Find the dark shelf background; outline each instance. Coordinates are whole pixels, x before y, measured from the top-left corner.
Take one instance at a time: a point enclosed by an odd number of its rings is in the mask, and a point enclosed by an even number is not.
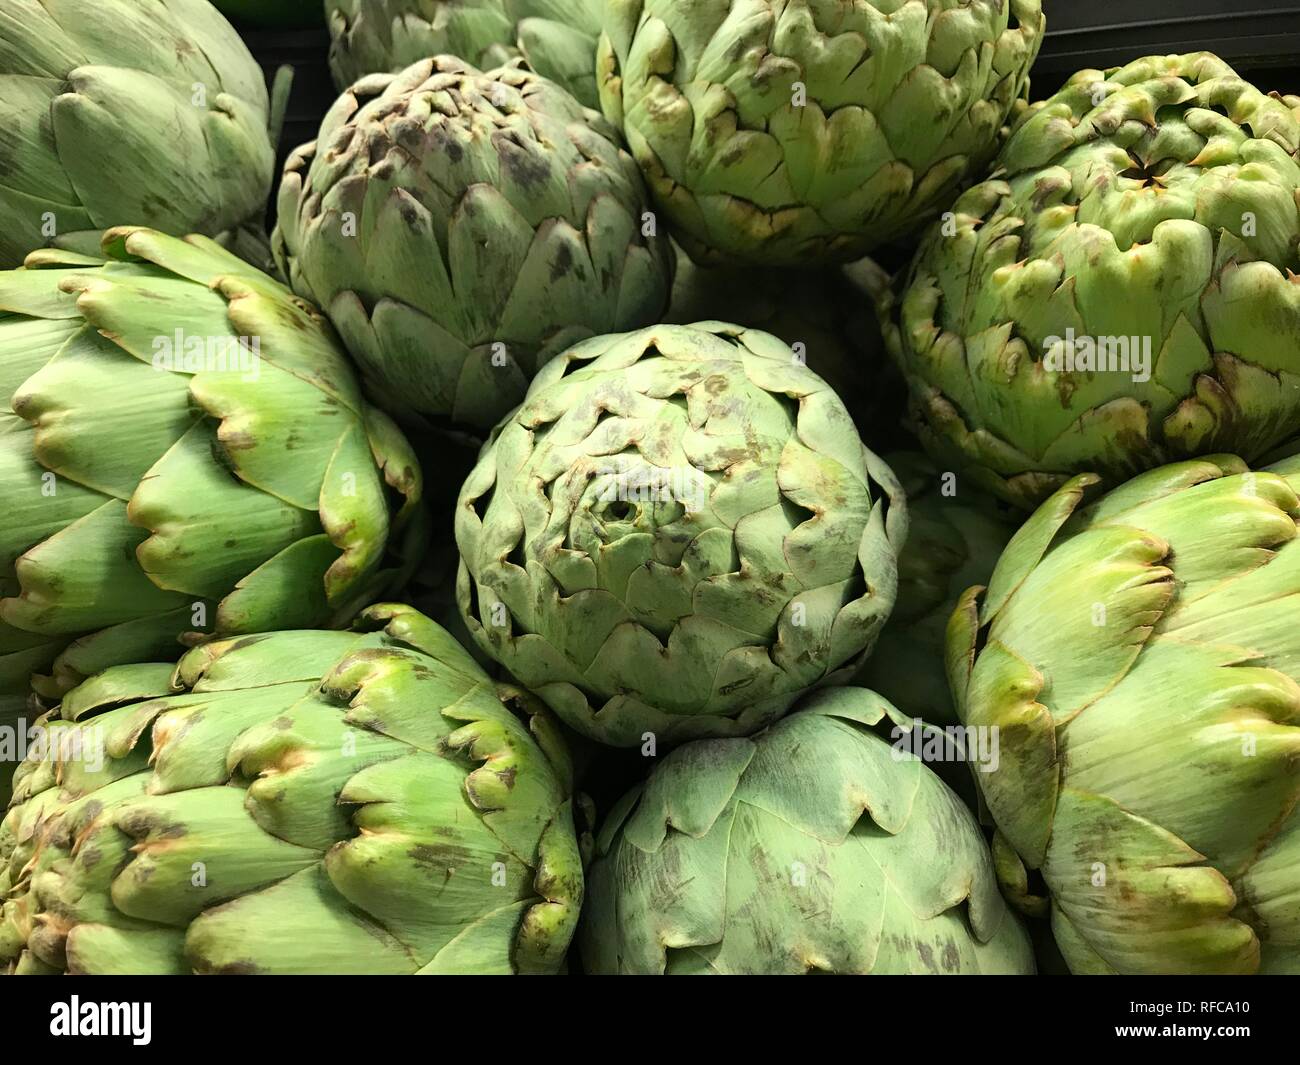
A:
[[[1049,31],[1034,71],[1032,97],[1038,99],[1050,93],[1079,69],[1117,67],[1143,55],[1179,53],[1212,50],[1265,90],[1300,93],[1300,3],[1289,0],[1241,0],[1235,6],[1231,0],[1090,0],[1043,0]]]

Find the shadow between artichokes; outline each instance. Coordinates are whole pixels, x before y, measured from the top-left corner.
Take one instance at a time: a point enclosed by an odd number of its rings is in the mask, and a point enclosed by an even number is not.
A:
[[[1010,503],[1030,510],[1076,473],[1095,472],[1112,486],[1153,465],[1225,450],[1253,461],[1300,432],[1300,101],[1262,93],[1211,54],[1143,58],[1117,70],[1079,72],[1058,94],[1026,110],[1000,153],[994,178],[969,190],[956,202],[952,218],[928,231],[894,301],[883,301],[886,335],[910,386],[914,422],[926,448],[944,467],[963,470]]]
[[[497,426],[460,494],[455,533],[461,556],[457,593],[461,614],[480,645],[578,732],[614,746],[641,745],[650,733],[665,745],[704,736],[749,734],[780,716],[810,687],[846,682],[868,653],[895,602],[898,551],[907,534],[904,494],[887,465],[863,446],[841,401],[783,342],[768,334],[708,321],[696,326],[663,326],[585,341],[543,366],[522,406]]]
[[[312,973],[316,974],[551,973],[561,970],[584,896],[581,851],[574,825],[571,766],[545,710],[525,693],[493,682],[446,632],[408,607],[383,605],[364,612],[355,631],[287,631],[214,642],[189,652],[178,665],[140,665],[111,668],[72,691],[49,721],[49,750],[26,761],[15,778],[15,803],[0,824],[0,968],[19,973]]]
[[[1011,540],[986,589],[971,588],[949,621],[948,672],[960,715],[968,727],[999,730],[1001,758],[996,770],[975,775],[999,832],[993,850],[1005,888],[1026,912],[1050,915],[1057,943],[1074,973],[1300,973],[1300,634],[1295,607],[1300,587],[1300,457],[1253,471],[1235,456],[1214,456],[1150,470],[1089,504],[1084,495],[1099,479],[1087,474],[1072,479],[1045,502]],[[1050,897],[1033,894],[1027,870],[1039,871]]]
[[[753,738],[723,738],[694,741],[674,750],[610,812],[598,835],[579,940],[585,969],[593,973],[742,974],[1027,974],[1035,971],[1029,935],[999,893],[987,844],[969,809],[922,762],[893,748],[872,726],[904,717],[873,691],[850,687],[818,691],[788,716]]]
[[[397,75],[369,75],[342,95],[325,118],[317,141],[298,149],[286,164],[273,243],[277,260],[294,289],[326,310],[348,346],[376,401],[402,421],[460,424],[484,432],[521,401],[531,378],[545,361],[583,338],[653,323],[666,307],[673,273],[669,241],[658,233],[638,170],[609,125],[558,87],[515,64],[483,73],[450,55],[419,62]]]

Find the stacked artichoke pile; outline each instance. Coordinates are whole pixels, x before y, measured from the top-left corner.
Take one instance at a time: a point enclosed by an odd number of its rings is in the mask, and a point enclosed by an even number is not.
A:
[[[1209,54],[1143,58],[1114,71],[1082,71],[1046,101],[1029,104],[1029,76],[1046,28],[1039,0],[345,0],[216,4],[242,28],[328,27],[338,97],[272,183],[288,77],[269,89],[238,31],[206,0],[0,0],[0,261],[0,970],[12,973],[1033,973],[1047,933],[1074,973],[1300,973],[1300,248],[1300,100],[1265,93]]]

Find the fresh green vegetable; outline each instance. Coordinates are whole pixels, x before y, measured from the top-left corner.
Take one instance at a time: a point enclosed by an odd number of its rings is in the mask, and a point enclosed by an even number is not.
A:
[[[674,235],[697,263],[738,262],[765,267],[818,266],[857,259],[879,245],[905,236],[949,206],[961,184],[992,159],[1004,121],[1023,94],[1046,27],[1039,0],[758,0],[607,0],[598,54],[598,88],[605,115],[621,127],[660,207],[672,221]]]
[[[397,72],[429,56],[453,55],[479,67],[495,66],[521,54],[536,72],[561,85],[587,107],[599,106],[595,80],[595,52],[600,27],[602,0],[326,0],[325,6],[331,32],[330,63],[338,89],[343,90],[364,75],[379,72]]]
[[[12,711],[32,681],[41,697],[54,700],[86,677],[114,664],[178,657],[178,641],[291,627],[347,624],[358,609],[392,592],[418,558],[424,535],[420,472],[409,446],[388,418],[366,403],[337,338],[323,317],[280,285],[200,236],[181,240],[138,228],[109,230],[102,259],[53,249],[32,254],[25,269],[0,273],[0,488],[7,518],[0,530],[0,688]]]
[[[579,915],[584,886],[567,755],[544,711],[526,693],[493,683],[447,633],[410,608],[385,605],[363,613],[359,632],[288,631],[216,642],[192,650],[177,666],[141,665],[112,668],[69,693],[50,725],[51,750],[24,763],[15,780],[15,802],[0,827],[0,968],[21,973],[552,973],[560,970]]]
[[[616,746],[670,743],[707,736],[750,734],[780,716],[809,688],[846,682],[869,652],[895,601],[898,550],[907,535],[902,490],[887,466],[863,446],[841,401],[782,341],[766,333],[710,321],[694,327],[667,325],[586,341],[543,366],[523,405],[497,427],[460,494],[455,533],[462,558],[458,582],[459,608],[480,645],[578,732]]]
[[[963,598],[949,625],[948,668],[959,711],[967,727],[999,731],[1001,756],[995,771],[975,774],[1000,832],[993,849],[1007,893],[1028,912],[1049,913],[1060,950],[1075,973],[1300,973],[1300,633],[1295,608],[1300,588],[1300,457],[1254,472],[1233,456],[1214,456],[1150,470],[1092,503],[1084,499],[1096,476],[1076,476],[1048,499],[1010,542],[984,592],[975,587]],[[1049,897],[1035,894],[1027,870],[1038,870]]]
[[[1000,895],[987,845],[969,810],[923,763],[898,751],[869,727],[899,714],[873,692],[853,687],[816,692],[802,708],[753,738],[704,739],[676,749],[612,811],[601,830],[588,880],[588,905],[579,935],[584,966],[593,973],[746,974],[1033,973],[1029,936]]]
[[[29,251],[47,244],[83,247],[88,233],[135,223],[178,234],[224,235],[241,250],[247,241],[236,234],[241,225],[260,229],[271,186],[281,108],[289,83],[280,80],[274,115],[261,70],[229,22],[206,0],[0,0],[0,270],[19,266]]]
[[[297,292],[324,307],[359,363],[375,401],[403,420],[445,420],[485,431],[520,402],[534,373],[546,360],[588,336],[649,324],[661,315],[668,299],[672,266],[669,240],[657,235],[639,173],[608,124],[555,85],[513,64],[484,74],[452,56],[421,61],[400,74],[369,77],[341,97],[324,120],[319,138],[289,158],[279,196],[279,223],[273,238],[278,261]]]
[[[960,197],[950,222],[938,225],[924,239],[903,285],[888,335],[911,387],[916,425],[928,450],[947,468],[960,468],[1008,501],[1030,509],[1077,472],[1095,472],[1112,485],[1152,465],[1216,451],[1233,451],[1252,461],[1300,431],[1300,205],[1300,102],[1261,93],[1211,54],[1143,58],[1117,71],[1081,71],[1055,96],[1027,110],[998,159],[999,174]]]

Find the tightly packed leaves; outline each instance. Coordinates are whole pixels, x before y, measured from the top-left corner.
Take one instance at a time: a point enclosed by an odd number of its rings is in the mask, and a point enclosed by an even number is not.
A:
[[[424,532],[420,472],[409,446],[390,420],[366,403],[337,338],[323,317],[280,285],[202,237],[181,240],[139,228],[109,230],[103,246],[108,261],[52,250],[34,253],[25,269],[0,273],[0,490],[7,516],[0,530],[0,695],[11,709],[27,692],[29,672],[40,695],[53,699],[94,672],[121,662],[175,660],[178,641],[288,627],[347,624],[358,609],[389,594],[418,554]]]
[[[1222,450],[1253,460],[1300,432],[1300,100],[1265,96],[1211,54],[1146,58],[1111,72],[1084,71],[1021,119],[998,159],[999,175],[965,193],[954,206],[955,231],[939,224],[924,239],[904,286],[891,337],[912,390],[914,419],[926,445],[945,465],[965,467],[990,490],[1029,509],[1078,472],[1098,472],[1112,485],[1154,464]]]
[[[884,242],[903,236],[948,207],[962,180],[982,169],[996,151],[999,132],[1026,85],[1046,27],[1039,0],[749,0],[608,0],[598,55],[598,88],[605,115],[621,127],[658,203],[673,221],[674,233],[695,261],[805,266],[857,259]]]
[[[0,0],[0,223],[0,268],[17,267],[28,252],[47,243],[126,224],[145,224],[176,235],[195,233],[215,236],[261,218],[270,190],[276,152],[267,128],[273,123],[262,71],[230,24],[205,0]]]
[[[398,71],[431,55],[454,55],[478,66],[495,66],[521,54],[533,70],[564,87],[585,105],[596,107],[595,58],[603,0],[326,0],[325,8],[331,34],[330,66],[340,91],[366,74]]]
[[[656,321],[668,301],[672,264],[668,238],[656,235],[640,175],[607,123],[553,84],[515,65],[481,73],[452,56],[420,61],[399,75],[372,75],[344,93],[325,118],[318,141],[296,151],[287,165],[279,196],[279,224],[273,239],[278,261],[297,292],[326,309],[360,366],[375,401],[402,419],[447,420],[485,430],[520,402],[537,367],[579,340]]]
[[[15,780],[15,802],[0,827],[0,969],[21,973],[552,973],[561,969],[583,898],[582,864],[572,816],[570,762],[554,726],[528,695],[495,685],[448,633],[405,606],[379,606],[364,613],[357,632],[288,631],[211,643],[188,653],[178,666],[129,665],[106,671],[70,693],[49,727],[49,750],[23,764]]]
[[[711,321],[695,327],[665,325],[585,342],[544,366],[522,406],[498,426],[463,488],[456,512],[456,538],[462,556],[457,594],[463,616],[480,645],[574,728],[597,740],[620,746],[641,745],[650,731],[662,742],[754,732],[785,712],[804,690],[846,681],[868,653],[895,600],[897,552],[907,533],[902,492],[888,467],[863,446],[841,401],[780,340],[768,334]]]
[[[965,724],[1000,730],[1001,759],[994,772],[975,774],[999,829],[994,852],[1008,892],[1032,913],[1050,910],[1055,937],[1072,971],[1086,973],[1300,973],[1300,634],[1295,608],[1300,585],[1300,457],[1252,473],[1238,458],[1219,455],[1146,472],[1088,506],[1083,493],[1098,478],[1082,474],[1058,490],[1011,540],[988,586],[970,590],[949,623],[949,675]],[[1051,900],[1032,895],[1027,869],[1039,870]]]
[[[899,713],[867,689],[845,688],[815,693],[802,708],[753,738],[702,739],[675,750],[612,810],[598,837],[580,938],[584,963],[589,973],[796,974],[1033,973],[1033,958],[1027,933],[1000,896],[988,848],[969,810],[920,760],[900,754],[869,727]]]

